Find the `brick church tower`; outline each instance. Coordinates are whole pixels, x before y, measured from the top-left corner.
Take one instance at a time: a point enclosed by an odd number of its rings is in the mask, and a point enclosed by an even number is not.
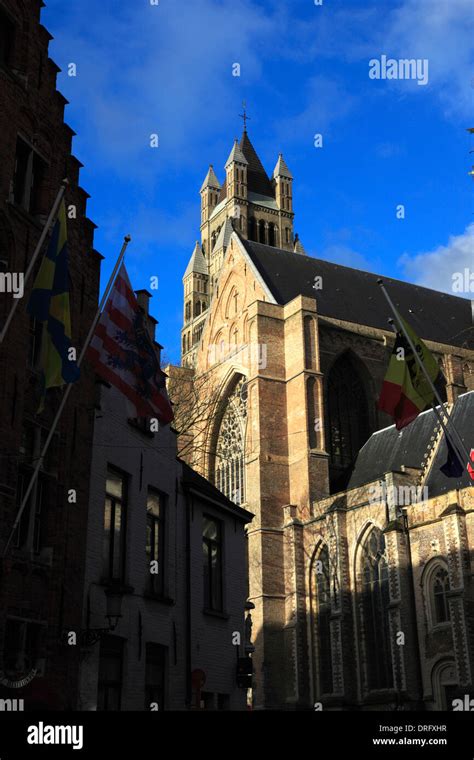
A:
[[[184,322],[182,332],[182,350],[183,366],[192,367],[195,362],[196,347],[199,342],[208,306],[216,285],[232,231],[236,229],[242,238],[290,251],[303,252],[300,242],[293,232],[292,175],[280,153],[271,180],[268,176],[244,128],[240,143],[236,139],[225,165],[225,176],[222,186],[211,164],[200,190],[201,200],[201,242],[197,241],[183,278],[184,292]]]
[[[472,566],[474,540],[473,499],[468,473],[457,479],[444,476],[439,468],[446,459],[446,445],[432,412],[426,412],[400,434],[376,404],[395,339],[387,321],[391,315],[373,274],[307,256],[293,234],[292,176],[281,155],[270,182],[245,132],[228,157],[223,187],[211,166],[202,187],[201,243],[197,243],[185,275],[185,317],[181,368],[170,368],[170,394],[178,378],[189,384],[192,409],[178,404],[176,425],[194,467],[229,497],[255,515],[248,531],[249,598],[253,605],[254,708],[302,709],[318,704],[327,709],[396,709],[397,705],[421,709],[446,709],[454,694],[468,693],[472,685],[474,632]],[[384,282],[398,308],[436,357],[447,380],[445,402],[456,417],[467,447],[474,417],[474,333],[470,300],[388,278]],[[403,494],[401,504],[385,494]]]

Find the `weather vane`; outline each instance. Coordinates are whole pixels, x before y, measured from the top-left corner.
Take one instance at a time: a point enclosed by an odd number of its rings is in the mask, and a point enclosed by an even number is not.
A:
[[[244,129],[245,133],[247,131],[246,126],[247,121],[251,118],[247,116],[246,109],[246,103],[245,99],[242,103],[243,109],[243,114],[242,114],[239,116],[243,119],[244,125]]]

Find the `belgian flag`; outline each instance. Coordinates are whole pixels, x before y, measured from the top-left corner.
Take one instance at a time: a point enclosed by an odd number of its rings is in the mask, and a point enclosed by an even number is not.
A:
[[[431,381],[426,378],[416,359],[408,341],[402,331],[398,331],[380,396],[378,406],[392,417],[398,430],[402,429],[416,418],[419,413],[430,407],[435,399],[433,384],[438,391],[442,391],[445,381],[436,359],[431,353],[423,342],[403,319],[403,328],[409,336],[420,358]]]
[[[81,373],[75,361],[70,359],[71,338],[70,301],[66,214],[64,200],[60,206],[48,248],[44,256],[36,278],[27,308],[28,312],[44,325],[43,330],[41,354],[41,363],[43,379],[43,397],[39,411],[43,410],[44,396],[48,388],[75,382]]]

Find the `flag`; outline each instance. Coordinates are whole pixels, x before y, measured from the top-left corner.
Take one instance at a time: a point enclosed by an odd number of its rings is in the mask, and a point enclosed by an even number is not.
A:
[[[43,409],[45,392],[49,388],[75,382],[79,378],[80,371],[75,360],[70,360],[71,334],[69,278],[66,214],[64,200],[60,206],[48,248],[42,262],[33,286],[27,309],[30,314],[43,324],[43,333],[41,353],[41,362],[43,393],[39,412]]]
[[[474,480],[474,449],[470,449],[470,461],[467,466],[467,469],[469,473],[472,480]]]
[[[156,417],[162,425],[169,423],[174,417],[171,405],[167,396],[165,384],[165,375],[160,368],[157,351],[153,345],[145,323],[145,316],[139,305],[131,286],[124,264],[122,264],[87,351],[87,355],[98,375],[121,391],[131,405],[133,417]]]
[[[454,449],[449,439],[445,434],[445,439],[447,444],[448,456],[446,463],[440,467],[441,472],[448,477],[459,478],[461,477],[464,471],[464,465],[460,460],[458,455]]]
[[[380,409],[388,413],[393,418],[398,431],[414,420],[418,415],[433,403],[435,396],[432,384],[439,390],[445,385],[445,381],[435,357],[431,353],[423,342],[404,320],[403,325],[413,344],[432,382],[429,383],[418,363],[404,334],[400,330],[397,334],[388,369],[384,381],[378,405]]]

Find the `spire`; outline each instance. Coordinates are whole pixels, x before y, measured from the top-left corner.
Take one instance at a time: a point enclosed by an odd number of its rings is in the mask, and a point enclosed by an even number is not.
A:
[[[299,237],[298,233],[295,234],[294,243],[294,252],[297,253],[301,254],[306,255],[306,252],[299,238]]]
[[[208,275],[208,271],[207,264],[202,251],[202,247],[197,240],[192,254],[183,277],[183,280],[192,273],[196,273]]]
[[[213,165],[211,164],[208,171],[206,176],[200,189],[200,192],[209,187],[213,189],[220,190],[221,186],[213,168]]]
[[[293,179],[293,176],[286,163],[281,152],[280,152],[278,160],[273,173],[273,178],[275,179],[280,176],[289,179]]]
[[[226,169],[233,161],[243,164],[247,165],[248,162],[238,143],[237,139],[235,139],[233,147],[225,165]]]
[[[213,249],[215,252],[221,248],[227,248],[229,243],[231,234],[234,230],[232,222],[232,219],[228,217],[225,222],[222,226]]]
[[[248,191],[253,192],[270,197],[275,197],[274,190],[271,183],[261,162],[250,140],[246,131],[244,131],[240,142],[240,147],[248,163],[247,178]]]

